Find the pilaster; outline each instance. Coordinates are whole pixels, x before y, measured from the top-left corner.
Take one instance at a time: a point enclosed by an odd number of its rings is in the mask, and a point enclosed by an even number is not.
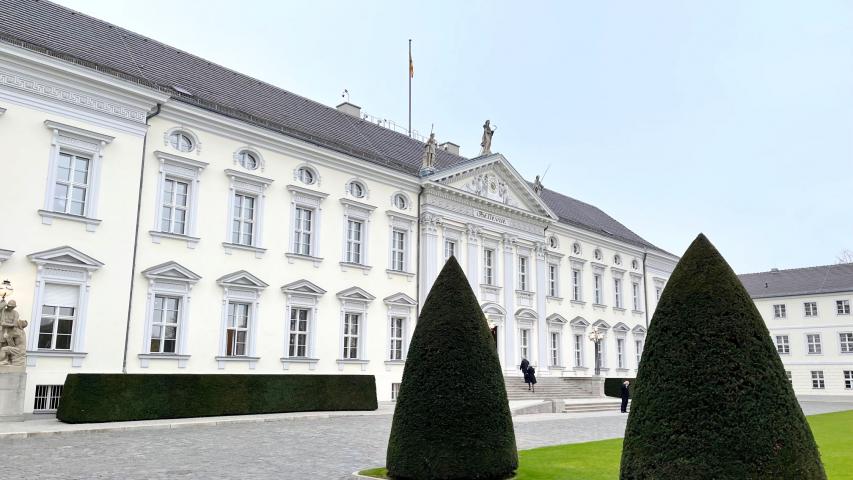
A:
[[[504,302],[504,306],[506,310],[505,327],[505,370],[509,373],[515,373],[521,360],[518,356],[515,340],[518,334],[515,322],[515,310],[514,306],[515,292],[514,284],[515,248],[516,237],[504,233],[502,241],[504,260],[504,280],[503,284]]]
[[[466,274],[470,285],[475,294],[478,298],[480,273],[478,268],[479,248],[481,230],[480,226],[472,224],[467,224],[466,230],[467,252],[467,267]]]
[[[535,245],[536,267],[536,308],[538,317],[537,326],[537,335],[538,371],[545,373],[548,362],[548,329],[546,319],[547,266],[546,259],[546,251],[545,244],[538,241]]]

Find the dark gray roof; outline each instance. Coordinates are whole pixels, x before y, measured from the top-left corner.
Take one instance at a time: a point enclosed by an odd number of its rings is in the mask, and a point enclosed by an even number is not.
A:
[[[739,275],[742,283],[753,298],[762,298],[846,292],[853,292],[853,263],[840,264],[802,268],[745,274]]]
[[[166,92],[174,99],[241,120],[408,174],[416,174],[420,166],[424,144],[407,136],[343,113],[332,108],[111,24],[50,2],[39,0],[0,0],[0,40],[49,55]],[[563,221],[635,245],[656,248],[596,207],[546,189],[542,194],[543,200]],[[436,166],[438,170],[469,160],[440,149],[437,153]]]

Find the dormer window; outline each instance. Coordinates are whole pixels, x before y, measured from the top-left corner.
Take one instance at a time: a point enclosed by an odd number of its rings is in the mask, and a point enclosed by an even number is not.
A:
[[[191,137],[186,133],[182,131],[176,131],[170,134],[169,139],[170,145],[177,150],[181,152],[191,152],[195,148],[195,144]]]
[[[256,155],[249,151],[244,150],[239,153],[238,157],[238,161],[240,165],[244,168],[248,170],[255,170],[259,167],[260,163]]]

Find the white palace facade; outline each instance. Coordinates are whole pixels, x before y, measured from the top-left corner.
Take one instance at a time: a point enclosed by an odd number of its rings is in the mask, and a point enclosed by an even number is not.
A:
[[[592,376],[595,356],[588,335],[594,327],[603,333],[603,376],[634,377],[650,317],[678,257],[658,249],[597,208],[524,180],[501,153],[464,158],[449,141],[439,148],[433,170],[421,172],[424,143],[366,121],[353,104],[330,108],[99,20],[44,1],[0,0],[0,200],[5,207],[0,235],[0,279],[11,280],[21,318],[28,320],[27,406],[46,411],[68,373],[219,373],[374,374],[379,400],[392,400],[421,304],[447,257],[454,255],[462,265],[494,333],[503,369],[511,376],[524,356],[545,376]]]

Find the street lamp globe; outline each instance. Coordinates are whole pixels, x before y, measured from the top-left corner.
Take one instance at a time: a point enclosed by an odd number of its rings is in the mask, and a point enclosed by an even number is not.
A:
[[[8,280],[3,280],[0,284],[0,298],[4,299],[12,294],[14,290],[10,281]]]

